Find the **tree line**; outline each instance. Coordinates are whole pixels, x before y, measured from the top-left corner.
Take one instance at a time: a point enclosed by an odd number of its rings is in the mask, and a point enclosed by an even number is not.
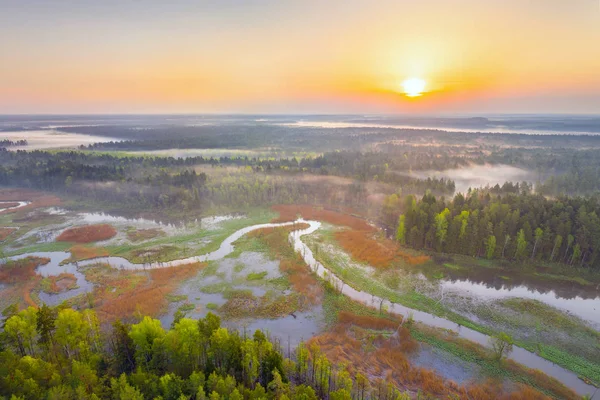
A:
[[[241,207],[294,202],[354,206],[364,205],[367,195],[365,185],[367,181],[374,180],[403,188],[405,192],[420,193],[430,190],[437,194],[451,194],[454,190],[454,182],[443,179],[418,179],[407,176],[388,174],[351,155],[333,159],[338,161],[327,163],[328,158],[266,160],[229,157],[211,158],[195,157],[186,159],[166,157],[123,156],[75,151],[53,153],[42,151],[0,151],[0,185],[32,188],[71,193],[96,200],[118,203],[125,207],[145,207],[162,209],[176,207],[186,210],[198,210],[215,205]],[[335,172],[352,178],[354,182],[350,185],[327,184],[293,179],[300,174],[330,175],[323,165],[342,165]],[[231,165],[240,167],[237,173],[223,173],[224,168]],[[207,166],[215,173],[196,172],[196,166]],[[356,162],[350,165],[347,161],[354,158]]]
[[[15,140],[3,139],[5,140],[0,140],[0,149],[9,147],[18,146],[27,146],[28,144],[27,140],[21,139],[23,140]]]
[[[441,252],[461,254],[492,259],[523,260],[541,260],[600,269],[600,205],[596,197],[560,197],[553,200],[523,189],[520,193],[511,193],[503,195],[493,195],[489,192],[474,190],[465,196],[458,194],[450,201],[427,194],[417,201],[414,195],[407,195],[400,205],[396,236],[399,242],[418,249],[429,249]]]
[[[6,310],[0,341],[0,395],[14,399],[110,399],[129,400],[158,399],[167,400],[208,399],[212,400],[273,399],[283,400],[292,399],[315,400],[319,398],[338,400],[364,399],[407,400],[410,396],[397,390],[393,385],[382,380],[371,381],[361,373],[351,374],[344,365],[335,366],[315,347],[301,344],[286,356],[279,343],[269,340],[260,329],[251,335],[222,328],[219,317],[209,313],[204,319],[192,320],[179,315],[168,330],[163,329],[159,321],[146,316],[138,323],[130,325],[116,321],[110,332],[101,333],[97,317],[92,310],[77,311],[70,308],[52,308],[44,305],[38,309],[32,307],[19,311],[13,306]]]

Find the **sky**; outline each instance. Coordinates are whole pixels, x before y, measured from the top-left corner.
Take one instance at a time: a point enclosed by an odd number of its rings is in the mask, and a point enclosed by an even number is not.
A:
[[[600,0],[303,0],[299,1],[273,0],[170,0],[0,0],[0,114],[23,113],[459,113],[569,113],[600,114]],[[415,97],[405,96],[402,83],[411,77],[425,80],[425,92]]]

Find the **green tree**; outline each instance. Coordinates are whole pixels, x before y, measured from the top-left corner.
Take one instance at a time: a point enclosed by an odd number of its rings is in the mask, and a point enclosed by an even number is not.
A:
[[[498,361],[507,356],[512,352],[514,341],[512,337],[504,332],[501,332],[491,337],[490,340],[494,357]]]
[[[515,258],[517,259],[521,259],[526,256],[525,255],[527,248],[527,242],[525,238],[525,233],[523,229],[520,229],[518,233],[517,234],[516,245]]]
[[[563,238],[561,235],[557,234],[555,238],[554,243],[553,249],[550,256],[549,260],[552,261],[553,261],[555,253],[560,248],[562,244]]]
[[[441,251],[446,240],[448,227],[448,217],[450,214],[449,208],[446,208],[441,212],[435,215],[435,233],[438,240],[438,249]]]
[[[37,310],[33,307],[28,307],[27,309],[23,310],[9,318],[6,322],[4,328],[8,341],[17,351],[22,356],[31,355],[35,355],[35,349],[37,321]]]
[[[55,324],[57,316],[57,311],[44,303],[37,311],[36,325],[36,329],[39,336],[38,343],[45,348],[47,352],[50,352],[54,341],[53,337],[55,329]]]
[[[496,247],[496,237],[492,235],[493,236],[489,236],[486,242],[486,257],[487,259],[491,259],[493,258]]]
[[[398,242],[402,245],[406,245],[406,218],[404,214],[403,214],[399,216],[399,218],[398,225],[396,234],[396,238]]]
[[[162,327],[160,321],[147,316],[142,319],[140,323],[132,325],[129,334],[136,348],[136,361],[141,365],[148,367],[154,357],[155,343],[162,340],[165,336],[165,332]]]
[[[535,256],[536,250],[540,241],[541,241],[544,235],[544,232],[540,227],[536,228],[534,235],[535,240],[534,241],[534,246],[532,252],[531,259],[533,260]]]

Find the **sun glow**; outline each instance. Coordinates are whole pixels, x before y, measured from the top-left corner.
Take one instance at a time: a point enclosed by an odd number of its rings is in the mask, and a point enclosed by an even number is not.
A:
[[[422,95],[426,86],[425,80],[418,78],[411,78],[402,82],[402,86],[404,91],[404,94],[409,97],[416,97]]]

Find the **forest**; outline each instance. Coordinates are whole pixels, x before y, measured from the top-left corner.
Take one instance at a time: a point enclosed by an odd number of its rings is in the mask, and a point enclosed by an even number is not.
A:
[[[70,308],[54,308],[43,306],[38,309],[31,307],[18,312],[14,307],[4,312],[3,331],[0,335],[0,395],[6,395],[13,399],[114,399],[127,400],[160,399],[166,400],[199,399],[294,399],[315,400],[319,398],[403,400],[410,398],[382,380],[371,389],[366,376],[359,374],[351,375],[344,365],[335,366],[314,346],[299,345],[292,354],[285,355],[281,345],[268,339],[262,331],[240,333],[221,327],[220,318],[211,313],[201,320],[178,318],[167,331],[161,327],[160,321],[145,316],[140,322],[130,325],[116,321],[108,334],[102,333],[95,313],[91,310],[77,311]]]
[[[403,199],[402,212],[399,216],[396,238],[400,243],[419,249],[425,248],[441,252],[461,254],[491,259],[524,260],[543,260],[578,266],[586,265],[595,269],[600,268],[600,206],[596,198],[564,197],[550,199],[522,188],[520,193],[499,194],[487,193],[475,190],[466,195],[458,194],[450,201],[427,194],[418,200],[411,194]]]

